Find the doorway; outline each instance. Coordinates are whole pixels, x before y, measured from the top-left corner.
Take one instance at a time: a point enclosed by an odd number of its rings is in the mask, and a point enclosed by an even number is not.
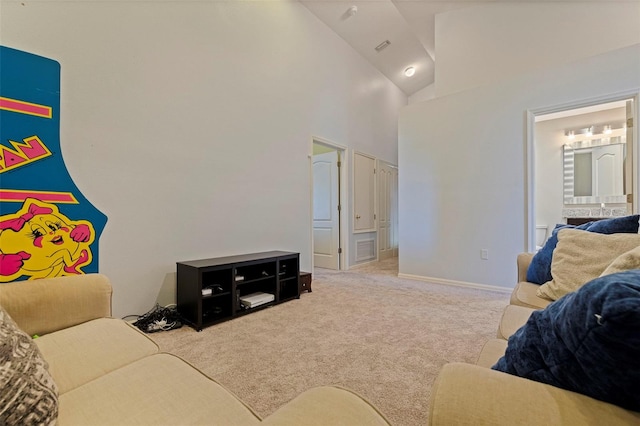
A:
[[[528,113],[527,158],[527,251],[534,252],[543,245],[552,232],[556,224],[567,223],[567,218],[578,218],[587,221],[637,213],[638,166],[637,127],[633,125],[638,113],[638,93],[629,93],[611,97]]]
[[[344,164],[345,148],[325,140],[314,137],[312,143],[312,155],[311,159],[312,177],[312,232],[313,266],[337,270],[346,269],[344,253],[344,239],[343,200],[346,193],[344,189],[345,177]]]

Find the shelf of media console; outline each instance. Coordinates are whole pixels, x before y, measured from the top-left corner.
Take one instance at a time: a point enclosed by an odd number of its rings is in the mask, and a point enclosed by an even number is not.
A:
[[[229,291],[224,291],[226,292],[207,294],[202,294],[202,299],[211,299],[218,298],[231,295],[231,292]]]
[[[235,282],[236,286],[240,286],[248,284],[256,283],[262,281],[273,279],[275,278],[275,275],[269,275],[265,276],[261,276],[257,278],[248,279],[244,279],[240,280],[236,279]]]

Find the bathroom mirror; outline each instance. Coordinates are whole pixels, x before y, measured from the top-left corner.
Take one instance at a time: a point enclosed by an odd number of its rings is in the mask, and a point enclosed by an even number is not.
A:
[[[598,139],[571,145],[564,145],[563,158],[564,182],[564,204],[570,204],[627,203],[624,188],[624,160],[626,152],[625,137],[612,137],[604,140]]]

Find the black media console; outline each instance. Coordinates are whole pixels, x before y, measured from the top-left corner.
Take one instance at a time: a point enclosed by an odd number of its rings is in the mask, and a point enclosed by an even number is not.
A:
[[[216,258],[177,262],[177,309],[184,320],[199,332],[204,327],[224,321],[296,298],[300,298],[299,281],[300,277],[299,262],[299,253],[279,251],[266,252]],[[247,302],[247,296],[254,295],[258,298],[274,299],[255,306]]]

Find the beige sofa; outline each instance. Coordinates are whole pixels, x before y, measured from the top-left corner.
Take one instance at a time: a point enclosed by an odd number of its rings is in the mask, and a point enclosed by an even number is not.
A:
[[[98,274],[84,275],[4,284],[0,285],[0,306],[28,336],[39,335],[34,340],[57,387],[58,395],[57,425],[126,425],[130,424],[171,425],[205,424],[210,425],[250,425],[254,424],[281,425],[388,425],[388,421],[375,407],[351,391],[342,388],[329,386],[315,388],[305,392],[263,420],[249,407],[221,385],[175,355],[160,352],[158,346],[144,334],[124,321],[110,317],[112,288],[106,276]]]
[[[525,323],[534,310],[544,308],[551,302],[536,296],[537,285],[526,281],[526,272],[533,255],[526,253],[519,255],[517,261],[519,282],[513,290],[509,304],[505,309],[498,327],[497,338],[486,342],[475,365],[459,363],[446,364],[433,385],[430,404],[429,424],[434,425],[608,425],[640,425],[640,414],[576,393],[490,369],[505,352],[508,338]]]

